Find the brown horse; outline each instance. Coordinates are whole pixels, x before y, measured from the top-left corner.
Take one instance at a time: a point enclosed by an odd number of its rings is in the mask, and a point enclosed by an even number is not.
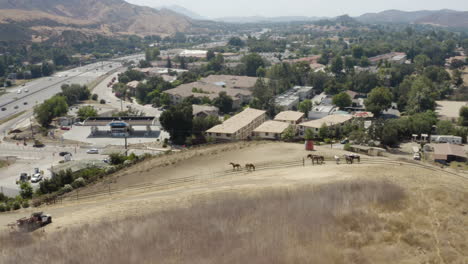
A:
[[[360,155],[354,154],[349,155],[354,159],[352,160],[357,159],[358,163],[360,163]]]
[[[241,170],[241,165],[240,164],[236,164],[232,162],[228,164],[232,165],[230,166],[233,166],[233,171],[237,170]]]
[[[246,164],[245,167],[248,171],[253,171],[251,170],[255,171],[255,165],[253,164]]]
[[[309,154],[307,157],[309,159],[311,159],[313,165],[314,165],[314,161],[316,161],[318,165],[319,164],[323,164],[325,159],[324,158],[323,156]]]
[[[353,164],[353,157],[349,155],[345,154],[344,157],[346,161],[347,164]]]

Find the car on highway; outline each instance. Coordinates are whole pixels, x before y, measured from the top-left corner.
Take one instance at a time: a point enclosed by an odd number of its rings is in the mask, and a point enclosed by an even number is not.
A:
[[[28,93],[30,91],[27,89],[25,89],[24,92]]]
[[[72,155],[70,152],[63,151],[65,152],[61,152],[58,154],[62,157],[66,156],[67,155],[73,156]]]
[[[22,92],[21,88],[20,90],[19,88],[17,91],[17,94],[21,94]]]
[[[14,108],[14,109],[18,109],[19,107],[17,104]]]
[[[99,154],[99,150],[94,148],[95,149],[89,149],[87,152],[87,154]]]
[[[65,131],[69,131],[70,129],[70,127],[65,126],[61,126],[61,128],[60,129]]]
[[[36,174],[32,175],[31,180],[32,183],[36,183],[42,180],[43,178],[42,174],[40,173],[34,173]]]
[[[0,109],[2,110],[0,111],[6,111],[6,108],[4,107]]]
[[[27,102],[22,103],[25,105],[26,105],[29,103]]]

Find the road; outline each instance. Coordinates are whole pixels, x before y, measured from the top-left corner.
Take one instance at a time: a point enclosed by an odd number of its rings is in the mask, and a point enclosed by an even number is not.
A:
[[[145,56],[138,54],[106,61],[99,62],[57,73],[52,76],[38,79],[27,83],[22,86],[7,90],[8,93],[0,97],[0,120],[25,110],[31,110],[35,105],[40,104],[45,100],[50,98],[61,91],[61,86],[64,84],[77,84],[84,85],[89,83],[117,68],[122,67],[122,62],[132,60],[137,61]]]

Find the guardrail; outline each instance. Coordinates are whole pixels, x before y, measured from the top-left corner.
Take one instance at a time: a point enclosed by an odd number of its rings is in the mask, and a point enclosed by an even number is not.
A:
[[[74,201],[109,196],[125,192],[133,191],[160,190],[182,186],[188,184],[201,183],[236,175],[246,175],[251,172],[244,169],[240,170],[228,170],[215,172],[210,174],[196,175],[187,177],[172,179],[168,179],[167,181],[158,183],[143,183],[129,186],[124,188],[116,189],[112,189],[109,182],[107,189],[103,189],[95,192],[80,193],[79,189],[72,193],[68,196],[63,198],[62,201]],[[429,165],[407,161],[401,161],[382,158],[375,158],[361,157],[361,163],[368,164],[376,164],[401,166],[405,166],[426,169],[433,171],[438,171],[466,179],[468,179],[468,177]],[[301,160],[293,160],[281,162],[257,163],[255,171],[260,171],[274,169],[279,169],[293,167],[320,166],[322,165],[312,165],[311,161],[304,158]],[[335,163],[334,157],[325,157],[325,164],[329,162]],[[345,163],[342,158],[341,163],[346,167],[346,161]]]

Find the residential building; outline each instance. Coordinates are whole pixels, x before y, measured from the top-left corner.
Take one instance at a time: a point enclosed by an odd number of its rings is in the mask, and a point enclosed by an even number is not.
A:
[[[181,57],[185,57],[202,58],[206,58],[207,54],[207,51],[205,50],[184,50],[179,53],[180,58]]]
[[[219,112],[219,110],[218,108],[214,106],[204,105],[192,105],[193,112],[192,113],[194,117],[204,117],[213,116],[217,117]]]
[[[467,161],[466,154],[463,147],[459,145],[447,143],[443,144],[435,144],[434,147],[434,159],[436,162],[445,163],[455,161],[463,162]]]
[[[302,122],[304,118],[305,114],[301,112],[293,111],[283,111],[276,115],[274,119],[275,121],[279,121],[287,123],[291,125],[295,126]]]
[[[213,138],[218,141],[245,140],[253,137],[253,130],[259,126],[266,121],[266,111],[251,108],[247,108],[247,109],[223,122],[223,123],[212,128],[206,131],[206,136]]]
[[[135,96],[136,92],[136,89],[140,83],[139,81],[131,81],[126,84],[130,91],[130,94],[133,96]]]
[[[313,96],[314,90],[313,92],[313,87],[305,86],[296,86],[282,94],[277,96],[275,99],[275,105],[282,108],[286,110],[290,110],[297,109],[297,107],[300,102]]]
[[[378,64],[381,61],[387,61],[391,63],[395,63],[402,64],[406,62],[407,55],[403,52],[392,52],[384,54],[369,58],[369,60],[373,66],[374,65]]]
[[[307,129],[311,129],[314,134],[318,134],[320,128],[324,125],[331,127],[340,126],[349,121],[354,117],[351,115],[329,115],[320,119],[308,121],[303,123],[299,124],[299,133],[302,137]]]
[[[308,119],[312,120],[324,118],[325,117],[334,114],[338,109],[336,106],[332,105],[317,105],[319,106],[314,106],[312,109],[308,114]]]
[[[250,102],[252,98],[252,90],[258,78],[253,77],[224,75],[212,75],[198,81],[181,85],[175,88],[164,91],[170,96],[172,103],[176,104],[181,102],[186,98],[191,96],[199,98],[207,97],[211,100],[217,98],[220,92],[224,92],[233,99],[233,107],[238,108],[243,104]]]
[[[270,120],[265,122],[255,129],[253,130],[254,136],[259,138],[266,139],[281,139],[282,134],[287,130],[290,125],[289,123],[278,121],[274,121]]]
[[[462,137],[449,135],[432,135],[430,136],[430,140],[431,142],[440,143],[445,143],[458,144],[462,144]]]

